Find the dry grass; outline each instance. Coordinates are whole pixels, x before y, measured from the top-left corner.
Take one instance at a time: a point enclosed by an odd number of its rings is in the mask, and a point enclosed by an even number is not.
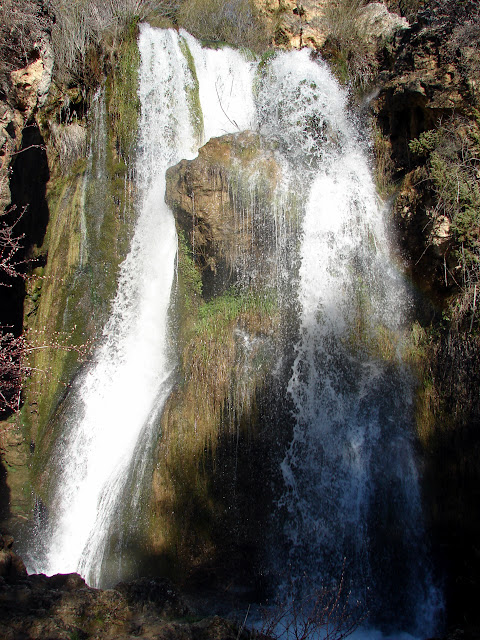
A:
[[[259,16],[252,0],[183,0],[178,12],[178,23],[201,40],[223,42],[252,49],[257,51],[268,47],[268,38],[266,28]]]
[[[329,35],[324,47],[324,53],[330,61],[339,80],[345,83],[350,83],[363,89],[369,85],[374,78],[377,68],[375,48],[369,41],[367,24],[363,18],[363,10],[368,0],[333,0],[325,4],[322,17],[323,27]]]
[[[50,25],[50,17],[44,13],[42,2],[35,0],[1,0],[0,5],[0,91],[6,91],[9,83],[10,72],[26,65],[36,57],[36,48],[41,37]]]
[[[77,122],[68,124],[64,125],[53,123],[51,125],[51,136],[54,147],[58,154],[60,166],[64,174],[67,174],[70,169],[78,159],[85,157],[87,148],[87,130]]]
[[[50,0],[52,10],[57,19],[51,33],[56,57],[56,73],[63,79],[88,80],[88,72],[93,51],[109,42],[114,49],[121,40],[126,29],[134,22],[142,21],[153,15],[168,17],[175,13],[177,6],[177,0],[71,0]]]

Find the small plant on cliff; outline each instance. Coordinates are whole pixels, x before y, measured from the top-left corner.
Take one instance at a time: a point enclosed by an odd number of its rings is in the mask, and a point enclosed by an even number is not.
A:
[[[333,0],[326,3],[323,9],[322,26],[329,35],[323,49],[324,56],[330,61],[339,80],[343,82],[349,82],[355,86],[365,88],[373,80],[377,67],[375,52],[375,47],[368,39],[368,33],[367,24],[363,17],[363,10],[368,0]]]
[[[452,281],[461,291],[449,313],[454,325],[459,325],[469,317],[472,330],[477,306],[477,298],[480,293],[480,114],[475,111],[472,119],[455,117],[440,125],[435,129],[424,132],[416,139],[410,142],[410,150],[417,156],[426,159],[427,172],[434,198],[434,204],[428,212],[433,226],[440,217],[449,223],[450,246],[445,262],[445,282]]]
[[[49,25],[49,17],[45,10],[44,3],[40,1],[30,0],[1,0],[0,5],[0,89],[5,90],[10,81],[9,75],[12,70],[21,68],[34,60],[42,33]]]
[[[52,37],[55,54],[56,73],[66,80],[71,79],[89,84],[102,74],[102,65],[99,59],[99,51],[109,43],[114,52],[132,23],[144,20],[153,15],[169,18],[174,15],[178,5],[178,0],[71,0],[51,0],[51,6],[56,19],[52,32]]]
[[[26,379],[33,373],[32,359],[35,353],[47,349],[57,349],[67,351],[75,351],[79,357],[84,357],[91,347],[87,343],[79,345],[73,344],[69,336],[56,333],[46,341],[40,332],[34,331],[17,336],[10,327],[0,326],[0,417],[20,410],[22,389]],[[14,209],[10,209],[0,220],[0,287],[11,287],[14,280],[18,278],[24,280],[28,278],[27,272],[32,263],[25,255],[23,244],[24,235],[17,232],[17,226],[24,214],[16,215]]]

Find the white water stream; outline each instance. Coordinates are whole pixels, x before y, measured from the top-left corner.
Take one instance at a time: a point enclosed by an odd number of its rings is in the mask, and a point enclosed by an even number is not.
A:
[[[59,471],[47,538],[47,556],[41,564],[36,564],[31,568],[48,574],[77,571],[94,587],[104,582],[104,557],[110,538],[114,533],[125,487],[131,471],[132,460],[136,461],[135,475],[140,482],[142,474],[138,467],[146,464],[148,447],[154,437],[155,422],[170,391],[173,366],[168,357],[168,311],[174,274],[177,242],[173,216],[164,202],[166,169],[184,158],[194,158],[199,145],[198,131],[194,131],[187,93],[194,87],[194,80],[180,45],[187,43],[192,47],[200,72],[202,109],[205,131],[211,136],[252,127],[253,101],[251,94],[253,71],[237,51],[204,51],[189,35],[142,26],[139,41],[141,56],[139,96],[141,104],[137,174],[139,196],[138,219],[129,255],[121,267],[117,294],[112,306],[111,316],[104,329],[102,343],[82,380],[65,421],[61,442],[57,446],[54,463]],[[203,87],[203,77],[215,79],[215,92],[208,83]],[[132,504],[134,518],[137,505]]]
[[[173,216],[164,203],[165,170],[183,158],[193,158],[200,144],[214,136],[254,128],[276,144],[290,175],[289,187],[304,201],[299,274],[292,274],[297,292],[300,329],[288,391],[296,418],[293,439],[281,467],[286,487],[278,502],[285,516],[284,533],[287,551],[282,561],[296,577],[308,570],[312,583],[327,583],[340,574],[345,557],[348,574],[359,578],[355,593],[361,598],[369,587],[382,592],[376,614],[409,630],[420,633],[433,632],[435,600],[425,562],[418,483],[410,431],[411,384],[398,359],[397,344],[409,305],[405,290],[391,259],[382,206],[378,202],[364,148],[354,125],[347,116],[346,97],[322,62],[313,61],[306,50],[279,54],[257,71],[256,64],[232,49],[205,50],[190,35],[142,26],[139,43],[141,53],[140,86],[141,115],[137,172],[139,193],[138,220],[129,256],[122,265],[118,289],[102,344],[81,383],[65,425],[56,460],[59,476],[48,536],[48,558],[37,569],[48,573],[78,571],[94,586],[105,582],[104,556],[113,536],[128,480],[133,519],[138,488],[155,440],[157,420],[171,387],[172,363],[167,355],[168,313],[175,266],[176,240]],[[197,90],[202,114],[192,112],[192,96]],[[394,594],[395,588],[406,590],[404,606]],[[194,61],[196,75],[189,66],[186,45]]]

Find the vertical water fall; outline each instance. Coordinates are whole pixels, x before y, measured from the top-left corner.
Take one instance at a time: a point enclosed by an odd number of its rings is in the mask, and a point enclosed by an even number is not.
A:
[[[184,52],[189,45],[196,49],[199,62],[207,69],[206,75],[216,79],[216,94],[224,97],[221,110],[203,109],[203,125],[210,135],[220,135],[226,131],[250,127],[254,100],[248,94],[252,81],[237,82],[238,69],[242,80],[252,74],[250,67],[237,52],[204,52],[188,34],[180,36],[174,31],[160,31],[142,25],[139,41],[141,59],[139,92],[141,107],[136,175],[139,195],[138,217],[129,255],[121,266],[117,293],[97,352],[62,409],[62,434],[54,453],[53,465],[57,470],[47,532],[43,534],[46,556],[32,561],[32,569],[48,573],[79,571],[92,586],[111,583],[124,575],[121,550],[116,554],[121,565],[108,567],[108,552],[123,530],[122,515],[129,511],[129,526],[135,529],[140,506],[136,504],[145,468],[151,458],[159,415],[171,387],[172,362],[168,355],[168,312],[175,267],[176,235],[173,217],[164,202],[166,169],[181,159],[194,157],[204,134],[190,97],[198,88]],[[125,496],[127,486],[136,488]]]
[[[295,427],[281,467],[284,485],[278,500],[284,544],[280,563],[296,578],[308,572],[311,585],[328,584],[344,570],[357,596],[366,600],[378,624],[420,633],[433,632],[434,598],[427,567],[411,420],[412,384],[400,361],[399,346],[408,308],[408,295],[390,254],[383,209],[378,202],[363,142],[348,114],[345,95],[323,63],[312,60],[307,50],[280,54],[259,65],[231,49],[208,50],[185,32],[161,31],[142,25],[139,42],[141,57],[139,96],[141,104],[137,161],[138,219],[129,254],[121,268],[117,293],[98,350],[64,405],[62,435],[52,460],[57,472],[46,537],[47,555],[31,568],[48,573],[78,571],[93,585],[110,584],[127,573],[120,543],[125,524],[136,530],[143,482],[152,463],[161,412],[171,388],[175,365],[168,342],[168,314],[175,269],[176,237],[173,217],[164,202],[166,168],[195,155],[200,145],[215,135],[255,128],[272,143],[288,177],[285,192],[293,193],[302,217],[300,237],[291,246],[298,246],[298,272],[281,275],[289,292],[295,291],[299,330],[295,346],[285,345],[294,366],[284,387],[293,407]],[[108,566],[113,555],[120,559],[120,565]]]
[[[294,409],[295,424],[293,437],[281,467],[285,488],[278,501],[284,517],[285,552],[281,560],[286,581],[294,581],[296,598],[320,585],[330,587],[342,578],[353,595],[369,613],[369,621],[388,631],[404,630],[420,635],[433,633],[439,597],[429,575],[413,439],[413,381],[401,361],[401,346],[409,305],[407,290],[391,254],[385,223],[385,212],[377,197],[365,147],[353,120],[347,116],[346,97],[324,65],[311,61],[306,50],[279,57],[272,63],[259,96],[261,129],[279,140],[306,195],[300,242],[300,262],[297,291],[300,328],[288,390]]]

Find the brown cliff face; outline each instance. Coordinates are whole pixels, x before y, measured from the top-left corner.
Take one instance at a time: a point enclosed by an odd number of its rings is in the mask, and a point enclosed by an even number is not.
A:
[[[246,640],[253,635],[226,620],[216,617],[206,617],[200,612],[166,580],[161,578],[141,578],[132,582],[118,584],[114,589],[104,590],[90,588],[78,574],[59,574],[49,577],[42,574],[27,576],[22,560],[11,549],[13,539],[0,536],[0,636],[5,640],[63,640],[67,638],[123,639],[136,638],[151,640],[162,638],[175,638],[179,640],[214,640],[220,638],[227,640]]]
[[[33,246],[41,244],[48,219],[48,209],[45,196],[49,172],[45,145],[37,121],[38,111],[46,102],[52,79],[53,53],[50,38],[51,17],[41,1],[6,0],[0,4],[0,212],[2,229],[13,226],[13,236],[17,238],[20,247],[11,260],[16,263],[16,271],[23,274]],[[8,519],[10,527],[21,523],[30,506],[27,451],[28,447],[17,418],[0,422],[0,522],[3,527]],[[22,332],[25,284],[22,276],[12,277],[4,269],[0,269],[0,330],[18,335]],[[8,253],[2,244],[0,251],[3,260]],[[6,417],[5,405],[1,403],[0,413]]]
[[[417,22],[408,30],[397,33],[396,40],[383,50],[383,69],[379,77],[380,92],[374,103],[374,111],[381,130],[386,136],[393,167],[393,179],[401,185],[395,200],[393,213],[400,232],[404,253],[422,287],[443,297],[455,284],[455,272],[458,268],[458,260],[455,255],[454,219],[439,204],[439,190],[432,168],[430,152],[445,149],[448,142],[452,148],[450,154],[461,153],[459,146],[468,144],[469,134],[477,135],[478,125],[474,111],[479,105],[480,52],[476,35],[475,3],[465,3],[454,12],[446,2],[437,2],[419,13]],[[430,138],[430,147],[423,145],[426,133]],[[433,140],[433,132],[438,132],[437,139]],[[470,127],[470,132],[466,135],[465,127]]]
[[[213,139],[200,149],[198,157],[192,161],[183,161],[167,171],[166,201],[175,213],[178,224],[185,234],[193,253],[195,263],[201,272],[205,296],[220,292],[238,279],[248,276],[250,285],[255,286],[268,281],[269,271],[266,255],[271,249],[269,245],[275,222],[270,204],[281,179],[281,170],[273,149],[266,146],[259,135],[249,131]],[[254,267],[262,263],[261,271]]]
[[[427,4],[410,30],[402,32],[383,52],[383,71],[380,76],[380,92],[373,105],[391,163],[392,178],[396,185],[393,208],[404,256],[413,279],[434,304],[422,306],[417,317],[425,328],[424,360],[417,397],[417,426],[424,453],[424,493],[427,522],[445,581],[447,623],[465,629],[465,637],[476,637],[480,620],[476,598],[480,583],[480,566],[476,541],[480,533],[478,498],[480,475],[478,434],[480,426],[478,403],[480,385],[478,374],[480,351],[477,293],[480,289],[478,262],[480,255],[480,109],[480,14],[477,2],[451,2],[436,0]]]
[[[257,584],[265,566],[265,547],[271,524],[269,520],[275,478],[280,468],[278,457],[281,448],[273,443],[288,437],[291,426],[282,374],[288,369],[281,309],[285,304],[274,285],[275,253],[280,227],[295,228],[297,211],[294,198],[278,191],[283,172],[274,150],[255,133],[246,132],[209,140],[193,161],[183,161],[167,171],[166,199],[175,214],[179,236],[177,308],[180,363],[178,382],[165,407],[153,481],[150,534],[152,553],[164,571],[178,580],[197,579],[213,584],[232,582],[250,588]]]

